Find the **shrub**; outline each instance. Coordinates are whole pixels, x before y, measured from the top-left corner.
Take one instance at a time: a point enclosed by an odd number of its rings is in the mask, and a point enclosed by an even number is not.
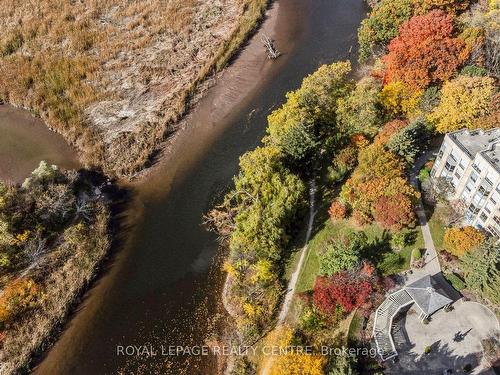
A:
[[[412,251],[412,256],[413,260],[417,261],[421,259],[422,257],[422,252],[420,248],[414,248]]]
[[[384,58],[386,66],[386,78],[388,82],[400,81],[415,88],[424,89],[431,83],[446,81],[450,78],[460,64],[466,59],[467,55],[464,42],[457,38],[453,38],[453,17],[440,10],[435,10],[423,16],[415,16],[408,21],[401,25],[398,36],[391,41],[388,47],[389,52]]]
[[[469,76],[474,77],[483,77],[488,75],[488,73],[486,69],[482,67],[480,67],[473,65],[467,65],[461,69],[460,74],[461,75]]]
[[[319,254],[320,266],[320,274],[330,276],[340,271],[354,269],[359,264],[361,251],[366,245],[367,239],[365,234],[361,232],[343,236],[329,243],[325,249]]]
[[[446,229],[444,236],[444,245],[447,250],[454,255],[458,256],[459,258],[481,245],[485,238],[482,232],[475,228],[471,226],[467,226],[463,227],[455,227]]]
[[[329,209],[329,215],[332,221],[340,220],[345,218],[347,214],[347,207],[343,203],[338,200],[334,200],[336,201],[333,201]]]

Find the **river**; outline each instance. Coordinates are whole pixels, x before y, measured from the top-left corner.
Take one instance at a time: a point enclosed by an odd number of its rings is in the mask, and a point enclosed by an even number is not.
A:
[[[54,164],[66,169],[79,169],[76,151],[66,143],[63,137],[49,130],[39,118],[33,117],[31,113],[25,110],[21,110],[5,104],[0,104],[0,180],[10,183],[21,183],[38,165],[41,160],[45,160],[50,164]]]
[[[284,101],[286,92],[298,87],[303,77],[317,69],[322,64],[349,58],[355,59],[357,28],[367,9],[361,0],[280,0],[275,2],[258,34],[254,36],[219,80],[209,91],[186,121],[186,128],[178,133],[169,149],[144,182],[133,187],[136,193],[132,203],[130,226],[123,230],[124,245],[114,253],[102,274],[66,325],[63,332],[35,369],[37,374],[213,374],[217,373],[216,362],[212,356],[163,356],[160,345],[204,345],[213,329],[226,321],[220,307],[220,294],[224,276],[220,270],[218,246],[214,235],[205,231],[201,224],[203,216],[231,183],[233,174],[237,173],[239,156],[258,145],[265,129],[267,115]],[[272,36],[283,55],[275,62],[267,61],[259,38],[264,32]],[[121,355],[116,348],[129,345],[151,345],[139,356]]]

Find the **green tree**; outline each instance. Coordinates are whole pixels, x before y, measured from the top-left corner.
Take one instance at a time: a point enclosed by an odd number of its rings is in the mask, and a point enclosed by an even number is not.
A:
[[[337,100],[350,92],[352,84],[347,76],[351,69],[350,62],[338,62],[330,65],[323,65],[315,72],[304,79],[301,86],[298,90],[286,94],[287,100],[283,106],[273,112],[268,118],[267,135],[264,140],[265,144],[277,147],[294,161],[302,161],[309,157],[315,157],[321,153],[313,152],[320,143],[324,147],[334,144],[337,138],[336,118]]]
[[[379,94],[382,86],[379,80],[368,76],[360,80],[351,94],[338,100],[337,118],[339,126],[345,134],[355,134],[360,133],[372,136],[377,132],[383,120],[381,104],[379,102]]]
[[[500,261],[500,246],[495,239],[489,239],[482,244],[479,248],[465,254],[461,259],[461,268],[463,269],[465,282],[468,288],[478,293],[483,297],[489,300],[496,305],[500,305],[500,273],[499,269]]]
[[[362,22],[358,31],[359,49],[359,59],[362,63],[375,52],[377,48],[383,47],[391,40],[398,35],[398,29],[401,24],[409,19],[413,13],[413,0],[383,0],[377,4],[367,17]]]
[[[387,145],[390,151],[402,158],[408,165],[412,165],[418,155],[422,152],[426,142],[426,122],[422,119],[417,119],[397,132],[396,134],[392,136]]]
[[[363,232],[358,232],[345,236],[344,236],[332,241],[323,251],[319,256],[320,260],[320,274],[330,276],[340,271],[354,269],[359,263],[361,250],[366,246],[367,240],[366,234]]]

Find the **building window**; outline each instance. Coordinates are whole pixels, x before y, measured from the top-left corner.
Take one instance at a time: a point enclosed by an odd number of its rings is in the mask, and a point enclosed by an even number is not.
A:
[[[447,161],[445,165],[445,169],[449,172],[453,172],[455,168],[455,165],[453,165]]]
[[[493,204],[494,205],[496,205],[497,202],[495,201],[493,197],[491,197],[490,200]]]
[[[475,183],[478,179],[479,175],[474,172],[471,172],[470,179],[471,180]]]
[[[479,213],[480,208],[477,207],[473,204],[471,204],[468,209],[468,212],[472,215],[477,215],[478,211]]]
[[[479,174],[481,174],[481,170],[478,166],[477,164],[473,163],[473,164],[472,166],[475,171]]]
[[[443,148],[441,148],[437,156],[438,159],[442,157],[443,155]]]
[[[454,174],[456,178],[460,180],[461,179],[461,175],[457,172],[454,173],[456,174]]]
[[[494,220],[497,225],[500,225],[500,217],[498,216],[494,216],[493,220]]]
[[[485,222],[487,219],[487,215],[485,213],[481,213],[480,218],[481,221]]]
[[[463,162],[461,160],[459,164],[460,169],[465,170],[465,166],[461,163]]]
[[[489,203],[482,209],[489,214],[491,214],[491,211],[489,207]]]

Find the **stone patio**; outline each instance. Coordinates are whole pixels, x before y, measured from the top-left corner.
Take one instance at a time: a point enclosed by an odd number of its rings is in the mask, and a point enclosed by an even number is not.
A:
[[[394,340],[399,354],[397,362],[387,361],[387,374],[437,374],[442,375],[444,370],[449,369],[453,370],[453,374],[462,373],[465,365],[470,364],[473,368],[471,374],[494,374],[493,370],[487,370],[488,366],[482,359],[482,351],[481,340],[500,330],[499,322],[491,311],[481,304],[460,300],[453,304],[454,309],[449,312],[442,310],[434,314],[428,324],[422,324],[419,319],[417,308],[413,305],[407,313],[402,312],[393,331]],[[431,349],[430,353],[424,355],[424,350],[428,345]]]

